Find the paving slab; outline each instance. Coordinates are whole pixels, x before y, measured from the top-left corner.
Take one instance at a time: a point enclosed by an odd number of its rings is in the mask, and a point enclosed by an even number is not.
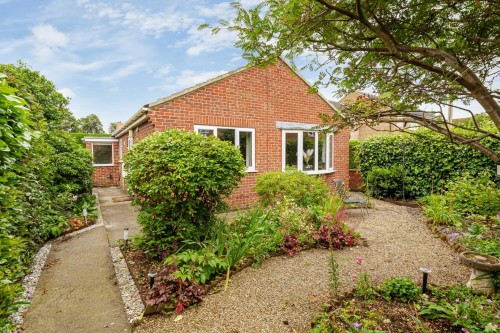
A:
[[[129,235],[131,236],[140,232],[140,227],[137,223],[137,218],[139,207],[131,205],[131,201],[126,191],[116,187],[110,187],[106,188],[94,188],[94,192],[98,194],[103,221],[108,233],[110,246],[116,246],[119,240],[123,239],[123,232],[124,228],[129,228]]]
[[[42,273],[33,299],[25,318],[24,325],[25,332],[33,333],[40,332],[46,333],[55,332],[131,332],[131,329],[127,320],[121,296],[117,285],[105,228],[101,226],[87,231],[65,240],[55,242],[48,256],[45,267]]]

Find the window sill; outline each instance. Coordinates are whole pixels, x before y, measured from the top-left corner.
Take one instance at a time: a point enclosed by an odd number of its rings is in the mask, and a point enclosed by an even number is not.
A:
[[[258,171],[254,169],[248,169],[244,172],[251,173],[257,173]]]
[[[94,164],[91,166],[96,167],[111,167],[116,165],[113,164]]]
[[[327,174],[334,173],[338,170],[325,170],[323,171],[304,171],[304,173],[314,175]]]

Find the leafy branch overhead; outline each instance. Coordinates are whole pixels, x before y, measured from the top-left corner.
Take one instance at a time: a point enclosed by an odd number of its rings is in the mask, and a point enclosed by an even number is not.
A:
[[[361,111],[360,104],[345,105],[340,114],[329,118],[329,122],[343,120],[354,127],[363,124],[373,126],[381,122],[398,123],[416,123],[448,137],[452,142],[470,145],[496,162],[500,162],[500,154],[483,145],[480,140],[489,136],[499,141],[500,117],[499,92],[494,86],[499,73],[500,22],[497,2],[488,0],[439,2],[427,0],[386,1],[366,0],[267,0],[252,9],[246,9],[238,2],[232,3],[238,15],[232,22],[221,21],[220,26],[212,28],[214,32],[224,29],[238,32],[236,45],[242,49],[244,58],[252,65],[265,65],[273,63],[277,57],[283,56],[292,61],[298,56],[309,56],[309,69],[320,73],[315,87],[335,85],[339,96],[357,90],[362,91],[373,90],[377,95],[376,103]],[[438,109],[432,114],[417,112],[424,104],[445,106],[458,103],[465,106],[458,108],[475,117],[467,105],[476,101],[496,126],[490,131],[476,123],[463,134],[457,134],[454,129],[457,125],[446,121],[442,110]]]

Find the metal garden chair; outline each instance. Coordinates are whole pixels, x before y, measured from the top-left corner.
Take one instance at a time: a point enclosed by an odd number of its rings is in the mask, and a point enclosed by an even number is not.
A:
[[[333,182],[339,195],[343,200],[344,204],[354,204],[358,205],[361,210],[362,216],[364,216],[363,213],[363,208],[367,209],[366,210],[366,214],[368,215],[368,201],[366,198],[362,198],[355,195],[349,194],[345,191],[344,186],[344,185],[340,179],[333,179]]]

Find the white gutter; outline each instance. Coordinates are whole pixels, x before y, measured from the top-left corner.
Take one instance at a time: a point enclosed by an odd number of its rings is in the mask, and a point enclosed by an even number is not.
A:
[[[127,125],[125,125],[118,130],[114,133],[113,132],[113,137],[117,137],[124,133],[128,132],[128,130],[133,128],[137,126],[147,120],[147,115],[145,114],[143,115],[133,122]],[[144,108],[140,110],[142,111],[140,112],[147,111],[147,108]]]

